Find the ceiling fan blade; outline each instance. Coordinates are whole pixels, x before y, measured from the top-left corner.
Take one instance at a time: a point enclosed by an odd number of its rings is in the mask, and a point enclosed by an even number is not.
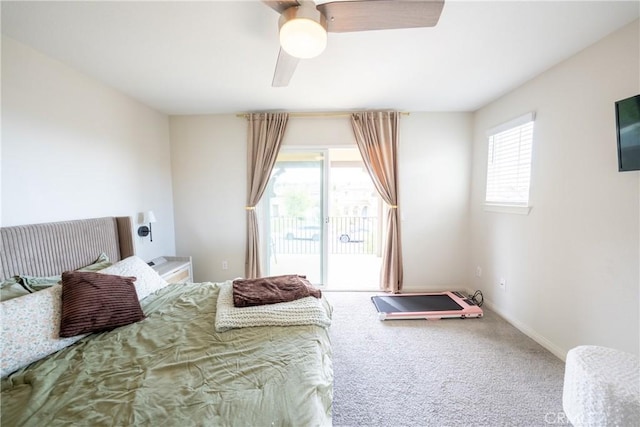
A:
[[[318,5],[317,9],[326,17],[329,32],[345,32],[426,27],[436,26],[444,5],[444,0],[357,0],[355,1],[336,1]]]
[[[281,13],[288,8],[295,6],[299,6],[299,2],[295,0],[263,0],[263,2],[269,7],[273,9],[279,13]]]
[[[280,49],[272,82],[272,87],[283,87],[288,86],[290,80],[299,62],[299,59],[288,54],[281,48]]]

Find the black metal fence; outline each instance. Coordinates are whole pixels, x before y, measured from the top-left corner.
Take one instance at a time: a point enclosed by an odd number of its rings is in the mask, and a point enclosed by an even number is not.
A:
[[[377,253],[379,235],[378,228],[378,219],[369,217],[329,217],[326,229],[328,236],[328,254],[373,254]],[[296,218],[280,217],[271,219],[271,228],[270,232],[271,238],[272,252],[276,254],[308,254],[320,253],[322,240],[323,224],[310,222]]]

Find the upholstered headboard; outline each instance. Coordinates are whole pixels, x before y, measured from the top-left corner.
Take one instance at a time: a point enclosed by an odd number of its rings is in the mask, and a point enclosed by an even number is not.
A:
[[[104,251],[112,262],[134,255],[131,217],[105,217],[98,218],[6,227],[0,229],[0,267],[0,280],[16,275],[48,276],[59,274],[64,271],[76,269],[91,264]]]

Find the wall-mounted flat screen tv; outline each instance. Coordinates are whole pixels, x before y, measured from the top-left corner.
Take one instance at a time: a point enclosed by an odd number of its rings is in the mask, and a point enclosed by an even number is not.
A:
[[[618,161],[619,171],[629,171],[640,170],[640,95],[636,95],[616,102],[615,104],[617,135]]]

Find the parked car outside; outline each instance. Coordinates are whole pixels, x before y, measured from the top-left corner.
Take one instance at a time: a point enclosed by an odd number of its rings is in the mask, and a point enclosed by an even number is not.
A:
[[[355,228],[348,231],[340,234],[338,239],[341,243],[358,242],[363,242],[369,233],[369,230],[361,227],[362,228]]]
[[[288,230],[284,237],[288,240],[308,240],[319,241],[322,231],[320,226],[310,225],[312,226],[303,226]]]

